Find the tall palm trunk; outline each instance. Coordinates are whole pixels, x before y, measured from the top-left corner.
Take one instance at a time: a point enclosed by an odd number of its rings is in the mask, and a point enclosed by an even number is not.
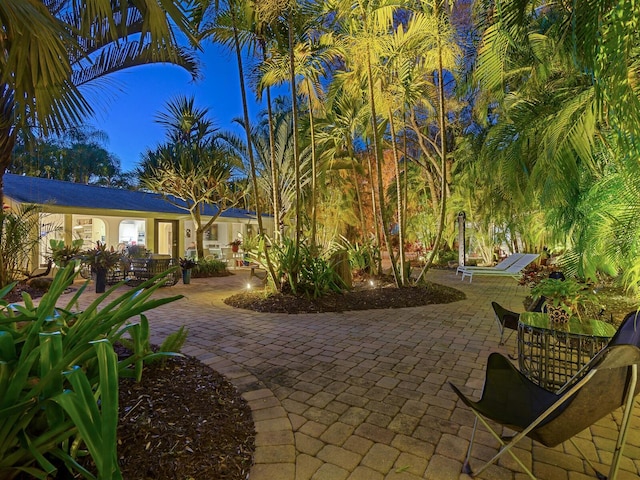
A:
[[[292,107],[292,117],[293,127],[292,131],[293,139],[293,148],[295,179],[296,224],[295,225],[296,230],[295,234],[296,256],[300,247],[302,231],[301,213],[302,207],[301,195],[299,142],[298,131],[298,104],[295,74],[295,59],[293,29],[294,29],[293,20],[293,8],[292,6],[288,16],[289,70]],[[296,274],[293,278],[297,278],[297,272],[292,272]]]
[[[359,210],[359,215],[361,230],[363,237],[366,233],[366,224],[364,216],[364,211],[361,191],[360,190],[360,185],[358,179],[358,174],[355,167],[355,163],[353,160],[351,163],[353,178],[358,208]],[[349,153],[351,159],[355,160],[355,157],[352,146],[349,142],[347,146]]]
[[[367,147],[367,162],[369,177],[369,181],[371,188],[372,213],[372,217],[374,225],[375,238],[381,254],[382,248],[382,238],[380,230],[380,225],[378,221],[377,204],[375,189],[375,185],[374,172],[369,149]],[[381,255],[379,255],[377,260],[378,260],[376,267],[378,274],[382,273]]]
[[[390,105],[388,108],[388,114],[390,125],[390,131],[392,148],[394,159],[396,190],[397,212],[398,236],[399,243],[398,250],[398,256],[400,279],[400,284],[405,287],[407,278],[405,271],[404,233],[403,222],[403,203],[401,181],[400,176],[398,148],[396,141],[396,134],[392,109]]]
[[[312,251],[315,251],[316,246],[317,224],[317,167],[316,150],[313,111],[312,103],[309,99],[309,116],[310,126],[311,148],[311,165],[312,169],[311,190],[311,245]]]
[[[282,240],[284,233],[284,222],[282,221],[281,202],[280,192],[278,187],[279,177],[278,165],[276,165],[275,138],[274,132],[273,111],[271,97],[270,87],[266,87],[267,112],[268,118],[269,142],[271,171],[272,191],[272,196],[274,220],[274,233],[276,236],[276,241],[279,242]],[[266,63],[267,57],[266,48],[263,43],[262,47],[263,53],[263,59]]]
[[[240,86],[243,110],[244,125],[246,133],[247,145],[247,152],[249,160],[255,201],[255,208],[259,233],[261,236],[264,232],[259,197],[259,193],[254,155],[251,134],[250,121],[248,111],[248,106],[244,76],[241,47],[236,24],[235,4],[230,5],[232,19],[234,43],[238,67]],[[262,242],[263,246],[263,251],[270,277],[271,277],[275,286],[277,284],[275,272],[270,259],[267,242]]]
[[[374,151],[376,162],[378,176],[377,181],[379,200],[380,217],[382,226],[382,234],[391,263],[391,266],[396,286],[400,286],[399,276],[394,254],[389,240],[388,229],[388,223],[386,220],[384,192],[384,187],[382,177],[382,146],[378,134],[378,127],[376,107],[374,95],[373,77],[371,61],[371,55],[369,47],[367,47],[367,56],[366,60],[367,64],[368,89],[371,115],[371,119],[373,131]]]
[[[448,152],[447,148],[446,131],[445,103],[444,80],[444,72],[442,54],[442,47],[438,39],[438,90],[439,112],[439,127],[441,140],[440,153],[441,167],[440,165],[441,173],[440,212],[438,229],[432,250],[418,278],[418,282],[429,269],[439,248],[443,233],[446,217],[447,183],[447,156]]]

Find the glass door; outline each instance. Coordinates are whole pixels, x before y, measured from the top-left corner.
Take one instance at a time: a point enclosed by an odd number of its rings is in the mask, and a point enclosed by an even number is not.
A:
[[[154,252],[158,254],[165,254],[170,255],[175,258],[178,258],[178,247],[177,243],[178,233],[178,220],[155,220],[155,233]]]

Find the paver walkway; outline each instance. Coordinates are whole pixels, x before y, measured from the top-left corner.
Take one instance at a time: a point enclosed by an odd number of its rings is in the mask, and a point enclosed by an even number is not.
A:
[[[430,271],[428,279],[464,290],[467,299],[457,303],[400,309],[300,315],[270,314],[234,309],[224,304],[222,299],[244,288],[249,278],[248,271],[237,271],[235,276],[210,279],[192,279],[192,283],[160,290],[163,295],[184,294],[186,298],[147,313],[155,343],[185,324],[190,335],[182,352],[196,357],[232,380],[252,407],[257,432],[255,457],[250,480],[358,480],[467,479],[460,471],[466,453],[474,417],[448,387],[449,380],[477,399],[483,386],[486,359],[491,351],[512,351],[515,334],[506,346],[498,346],[498,334],[490,304],[491,299],[520,312],[525,291],[515,285],[514,279],[482,277],[470,284],[462,282],[450,271]],[[540,480],[581,480],[596,477],[570,444],[548,450],[526,439],[516,451]],[[616,434],[613,416],[619,422],[619,411],[581,434],[578,441],[589,457],[607,473]],[[635,411],[618,479],[638,479],[640,475],[640,410]],[[478,478],[494,480],[528,478],[508,455],[489,469]],[[498,443],[480,428],[471,465],[495,455]],[[87,292],[85,302],[95,295]]]

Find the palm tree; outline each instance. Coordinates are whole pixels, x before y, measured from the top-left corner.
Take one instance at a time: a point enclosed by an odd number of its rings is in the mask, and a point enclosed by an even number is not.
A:
[[[273,29],[271,25],[258,15],[252,3],[247,1],[235,14],[229,9],[217,11],[214,19],[203,27],[202,32],[205,38],[209,38],[234,50],[236,36],[239,40],[241,49],[247,53],[266,62],[271,45],[277,32]],[[278,170],[275,166],[275,156],[274,120],[270,87],[266,87],[267,116],[268,120],[271,158],[271,183],[274,185],[278,184]],[[278,191],[274,191],[272,199],[276,241],[282,238],[284,231],[284,224],[281,220],[280,196]],[[257,99],[261,100],[261,94],[259,90]]]
[[[264,234],[264,230],[262,218],[262,212],[260,208],[258,179],[251,132],[252,130],[249,116],[244,68],[242,57],[244,44],[241,38],[240,26],[249,24],[255,13],[252,3],[240,0],[226,0],[226,10],[219,10],[218,1],[214,2],[215,11],[221,16],[229,18],[229,22],[219,21],[223,25],[230,25],[231,31],[231,36],[220,35],[220,29],[214,28],[219,23],[215,20],[203,30],[204,36],[218,38],[227,43],[231,39],[237,62],[243,112],[242,124],[245,130],[246,142],[246,151],[250,167],[251,182],[253,187],[256,216],[260,235]],[[269,274],[275,283],[275,272],[271,263],[267,242],[263,242],[263,251],[266,261]]]
[[[41,0],[25,0],[17,2],[0,2],[0,128],[0,205],[3,200],[3,176],[11,161],[11,154],[19,134],[36,126],[44,137],[78,124],[93,112],[90,103],[79,89],[115,71],[142,64],[168,62],[184,67],[195,75],[196,64],[190,52],[178,46],[174,30],[180,30],[190,41],[195,41],[191,12],[182,1],[174,0],[141,0],[123,3],[106,0],[63,0],[52,2]],[[5,268],[5,259],[0,257],[0,278]],[[4,216],[0,215],[0,233],[2,232]]]
[[[366,123],[366,112],[361,97],[351,95],[343,89],[330,88],[325,117],[320,119],[317,137],[322,161],[328,165],[327,169],[342,168],[349,168],[351,172],[351,185],[355,194],[360,226],[360,233],[365,238],[370,231],[364,217],[363,195],[361,178],[364,170],[359,163],[362,155],[357,155],[354,143],[363,135],[365,128],[362,123]]]
[[[204,258],[203,234],[224,211],[237,205],[244,195],[244,191],[229,183],[234,169],[240,166],[239,160],[221,140],[221,135],[214,126],[209,116],[209,110],[205,108],[197,108],[193,97],[179,97],[167,103],[167,110],[158,114],[156,121],[167,129],[167,142],[155,150],[147,152],[137,170],[141,185],[164,195],[168,201],[179,208],[188,211],[194,224],[197,254],[198,258]],[[211,204],[217,207],[216,213],[204,224],[201,215],[203,204]]]
[[[430,7],[423,3],[424,21],[432,27],[427,29],[425,40],[429,47],[429,53],[425,56],[428,65],[433,66],[436,97],[435,103],[437,110],[437,123],[439,143],[432,142],[432,146],[437,151],[440,162],[440,208],[438,230],[431,253],[418,279],[420,280],[431,264],[439,249],[446,223],[448,182],[448,166],[450,150],[448,134],[449,123],[447,119],[446,90],[445,74],[453,74],[457,70],[460,52],[455,40],[454,30],[450,21],[451,10],[447,10],[448,2],[436,2]]]
[[[294,50],[296,29],[296,19],[299,12],[298,0],[264,0],[256,3],[259,16],[269,23],[274,23],[280,19],[284,21],[284,28],[287,33],[287,47],[289,54],[289,82],[290,86],[293,130],[293,156],[296,173],[295,185],[296,199],[295,251],[297,256],[302,238],[302,200],[300,180],[300,143],[298,129],[299,124],[298,117],[298,100],[297,87],[295,79],[295,54]],[[291,272],[291,278],[297,278],[297,272]]]
[[[57,133],[80,122],[92,113],[92,108],[80,88],[115,71],[142,64],[162,62],[171,62],[181,66],[196,74],[196,64],[190,52],[177,45],[174,30],[178,28],[193,40],[194,29],[190,19],[190,12],[177,0],[143,0],[122,5],[105,0],[88,0],[80,3],[69,0],[46,2],[42,0],[26,0],[21,2],[3,2],[0,8],[0,29],[4,37],[0,43],[0,179],[0,202],[2,198],[2,175],[10,163],[12,151],[18,134],[21,130],[37,125],[42,134]]]
[[[326,12],[333,16],[338,33],[346,45],[345,50],[349,53],[344,56],[348,68],[353,69],[356,74],[353,78],[359,83],[358,79],[362,78],[365,82],[370,113],[371,131],[373,143],[373,152],[377,169],[377,183],[379,210],[381,215],[382,231],[382,236],[391,260],[393,274],[398,286],[400,281],[389,238],[389,222],[387,216],[382,176],[383,154],[383,145],[380,136],[380,123],[378,117],[376,97],[376,79],[373,73],[374,66],[378,61],[376,47],[379,43],[382,36],[387,35],[393,26],[393,14],[405,4],[397,0],[358,0],[354,2],[346,0],[331,0],[326,3]]]
[[[299,79],[296,89],[302,97],[306,99],[309,124],[311,155],[311,230],[310,234],[311,248],[314,249],[316,245],[317,217],[317,190],[318,164],[315,119],[323,110],[324,91],[320,81],[321,76],[327,72],[331,63],[336,60],[338,53],[336,46],[329,42],[322,35],[318,38],[308,36],[305,32],[309,32],[311,26],[307,25],[300,29],[303,39],[294,45],[295,76]],[[259,84],[259,89],[262,90],[274,85],[280,85],[290,80],[289,54],[274,50],[269,58],[261,67],[262,74]]]
[[[622,239],[635,229],[632,222],[615,223],[601,220],[608,218],[612,210],[596,199],[608,198],[602,187],[609,186],[619,199],[620,181],[609,181],[609,175],[634,176],[637,172],[636,164],[625,160],[640,154],[640,144],[633,140],[640,118],[638,94],[627,79],[639,76],[637,56],[621,56],[620,52],[638,47],[640,42],[635,32],[629,32],[624,21],[634,16],[626,5],[612,6],[605,2],[594,2],[578,9],[573,5],[554,4],[531,15],[533,2],[510,3],[497,12],[494,23],[485,31],[476,69],[477,77],[498,102],[499,120],[488,131],[480,159],[487,165],[491,164],[495,179],[499,179],[502,196],[512,200],[533,199],[544,209],[547,226],[557,242],[569,248],[566,267],[586,276],[593,276],[597,268],[608,270],[613,258],[629,258],[633,248],[612,256],[608,252],[621,252]],[[631,202],[628,210],[633,211],[635,202]],[[592,24],[594,17],[601,20]]]
[[[264,191],[268,193],[268,198],[274,198],[273,191],[278,191],[279,203],[281,210],[279,217],[284,224],[295,225],[295,182],[296,172],[293,160],[293,125],[291,119],[292,114],[290,110],[276,109],[271,122],[267,121],[258,125],[253,134],[253,142],[256,154],[259,183]],[[301,154],[301,162],[300,183],[302,188],[308,187],[311,181],[311,170],[309,166],[311,159],[309,149],[305,149]],[[278,171],[278,183],[272,184],[273,176],[270,171],[274,164]],[[273,134],[274,142],[270,140]]]

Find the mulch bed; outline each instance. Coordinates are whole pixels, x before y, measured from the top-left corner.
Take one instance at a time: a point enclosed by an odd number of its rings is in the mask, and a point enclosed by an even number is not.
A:
[[[424,285],[400,288],[387,284],[375,287],[371,287],[367,282],[363,282],[351,291],[326,295],[319,298],[278,293],[266,294],[262,292],[245,292],[229,297],[223,301],[230,306],[262,312],[298,314],[299,313],[317,313],[358,310],[412,307],[433,304],[449,303],[465,299],[465,294],[459,290],[441,285],[428,282]]]
[[[227,379],[192,357],[173,357],[145,367],[141,383],[128,379],[120,382],[120,416],[118,453],[124,478],[133,480],[214,479],[226,480],[247,478],[252,462],[255,432],[250,408]]]

